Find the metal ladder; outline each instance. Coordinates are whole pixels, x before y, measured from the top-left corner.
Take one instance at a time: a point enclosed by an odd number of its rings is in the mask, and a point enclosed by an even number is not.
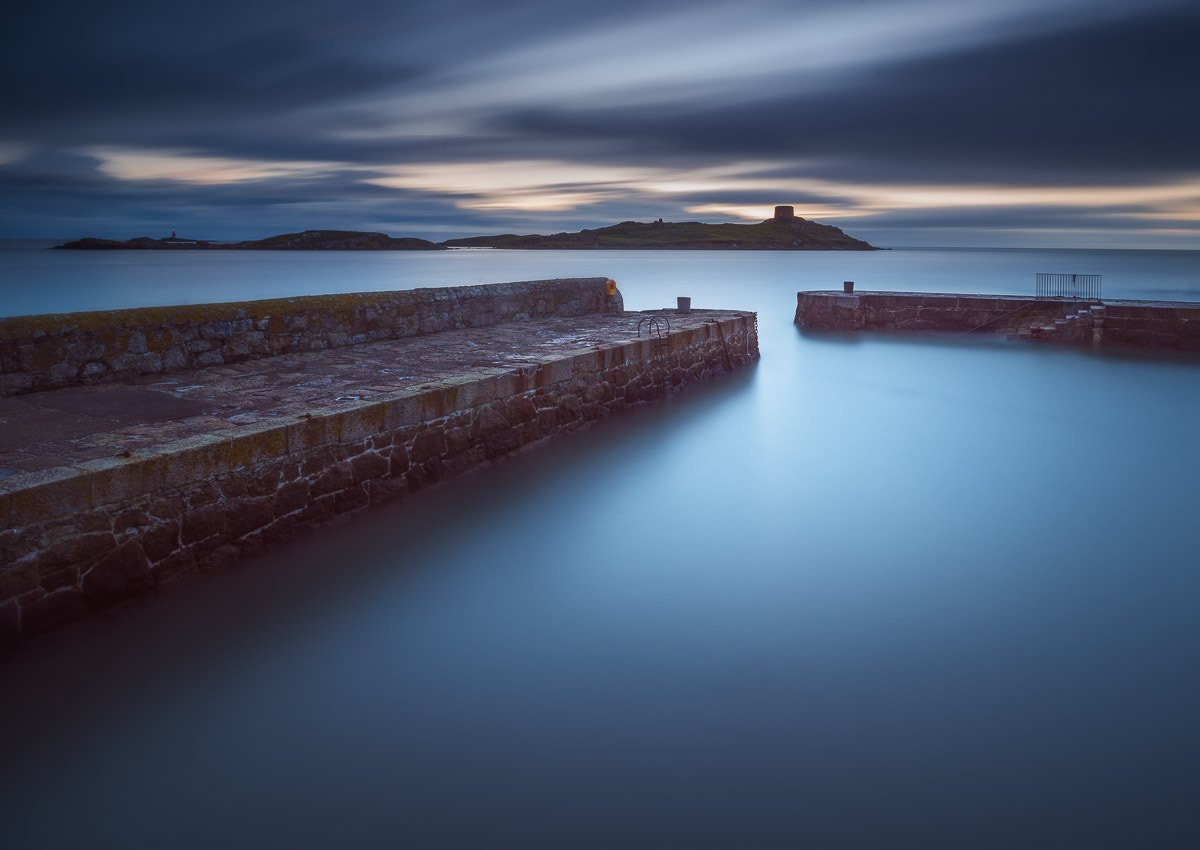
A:
[[[667,372],[669,365],[671,323],[666,316],[646,316],[638,319],[637,330],[638,339],[642,338],[643,326],[646,331],[646,338],[650,339],[652,356],[657,358],[663,371],[663,389],[665,393],[668,387]]]

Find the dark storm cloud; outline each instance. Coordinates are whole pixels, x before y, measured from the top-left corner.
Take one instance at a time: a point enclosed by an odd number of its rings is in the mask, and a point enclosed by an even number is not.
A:
[[[528,110],[498,119],[502,128],[534,137],[623,139],[651,158],[704,154],[724,157],[817,159],[826,168],[825,175],[869,180],[986,179],[1059,182],[1078,174],[1109,181],[1196,170],[1200,145],[1200,110],[1193,108],[1200,71],[1200,12],[1176,11],[1133,22],[1125,21],[877,69],[815,93],[765,98],[708,109],[682,108]]]
[[[746,0],[742,5],[666,0],[596,5],[529,0],[499,4],[477,0],[360,0],[339,5],[303,0],[278,7],[227,2],[182,7],[142,0],[104,4],[25,4],[9,12],[0,39],[0,73],[6,81],[0,140],[0,234],[56,233],[89,220],[117,229],[183,216],[233,231],[292,221],[298,226],[393,227],[398,233],[560,229],[641,216],[696,218],[687,207],[759,207],[781,202],[862,209],[864,184],[1121,185],[1196,178],[1200,112],[1191,107],[1200,70],[1200,13],[1167,0],[1140,7],[1126,0],[998,0],[975,4],[866,1],[857,5]],[[506,210],[484,180],[456,185],[396,178],[426,165],[543,161],[578,166],[580,178],[548,172],[538,190],[587,197],[577,209]],[[1041,207],[1007,204],[1001,207],[875,211],[872,226],[888,220],[911,226],[1013,220],[1097,222],[1096,210],[1066,202]],[[742,164],[740,174],[690,190],[686,172]],[[199,168],[253,170],[262,163],[258,176],[180,177]],[[138,157],[180,158],[181,168],[134,169]],[[1148,226],[1135,203],[1120,222]],[[680,187],[666,193],[644,182],[654,179]]]
[[[338,4],[304,1],[277,6],[222,2],[182,7],[146,0],[122,0],[104,4],[24,4],[5,20],[0,55],[0,78],[6,80],[1,140],[41,144],[166,146],[223,156],[377,162],[441,151],[448,146],[482,148],[491,141],[485,131],[475,138],[351,139],[342,131],[379,131],[407,118],[386,108],[386,99],[423,89],[430,75],[508,43],[534,43],[595,13],[543,2],[488,3],[363,0]]]
[[[252,17],[240,22],[224,14],[198,22],[182,17],[163,22],[160,9],[96,4],[81,12],[83,19],[51,27],[35,17],[5,36],[13,44],[0,55],[0,70],[6,79],[18,81],[6,95],[5,111],[11,122],[6,134],[79,143],[150,143],[206,128],[236,139],[238,122],[250,117],[268,121],[298,108],[345,99],[406,83],[420,76],[416,66],[402,57],[368,60],[324,50],[315,32],[297,32],[295,28],[278,30],[257,27]],[[38,7],[45,17],[53,7],[47,4]],[[38,34],[53,32],[49,42]]]

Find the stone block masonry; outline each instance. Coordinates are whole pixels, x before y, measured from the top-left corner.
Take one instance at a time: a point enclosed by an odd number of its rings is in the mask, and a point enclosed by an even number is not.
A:
[[[596,315],[576,320],[519,320],[485,331],[450,331],[405,345],[472,347],[479,334],[512,331],[530,340],[542,328],[558,348],[525,348],[501,365],[448,374],[439,379],[322,407],[259,409],[260,421],[218,421],[212,416],[184,418],[170,427],[201,421],[209,432],[163,431],[169,441],[142,445],[84,460],[77,459],[0,479],[0,644],[16,645],[23,639],[204,571],[227,566],[320,525],[336,521],[532,449],[621,412],[659,400],[683,388],[752,363],[758,356],[755,315],[737,311],[694,311],[686,317],[671,315],[672,331],[663,344],[635,336],[639,314]],[[196,383],[230,371],[229,366],[180,374],[180,382]],[[329,358],[330,352],[295,357]]]
[[[374,341],[441,332],[462,327],[483,327],[515,319],[585,315],[621,305],[606,302],[606,278],[582,278],[415,290],[311,296],[255,301],[0,318],[0,397],[79,384],[93,384],[306,351],[318,351]]]
[[[1016,296],[919,293],[808,291],[798,293],[795,321],[801,328],[823,330],[890,330],[992,334],[1005,333],[1020,339],[1121,348],[1148,348],[1200,352],[1200,303],[1106,300],[1096,303],[1059,299],[1035,299]]]

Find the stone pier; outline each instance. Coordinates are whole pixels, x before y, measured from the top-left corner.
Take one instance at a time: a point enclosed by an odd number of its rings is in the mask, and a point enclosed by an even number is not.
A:
[[[1123,300],[1086,301],[1026,298],[1017,296],[865,291],[853,293],[838,291],[799,291],[794,323],[805,329],[847,331],[851,330],[944,332],[1006,335],[1015,339],[1120,348],[1145,348],[1200,352],[1200,303]]]
[[[0,406],[0,645],[7,645],[204,571],[227,566],[285,540],[547,443],[623,411],[660,400],[680,390],[750,364],[758,358],[756,316],[744,311],[626,313],[613,281],[596,278],[129,311],[0,319],[0,347],[7,390]],[[660,319],[650,334],[648,316]]]

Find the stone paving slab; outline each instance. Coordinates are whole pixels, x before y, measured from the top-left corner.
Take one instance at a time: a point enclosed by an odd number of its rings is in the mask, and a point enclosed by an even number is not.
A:
[[[364,344],[318,352],[304,352],[94,386],[51,390],[0,400],[0,478],[67,465],[151,450],[161,445],[263,421],[301,417],[309,411],[348,408],[375,397],[463,375],[507,370],[573,351],[637,339],[642,312],[521,321]],[[672,331],[696,326],[736,311],[695,311],[683,316],[668,310]]]

